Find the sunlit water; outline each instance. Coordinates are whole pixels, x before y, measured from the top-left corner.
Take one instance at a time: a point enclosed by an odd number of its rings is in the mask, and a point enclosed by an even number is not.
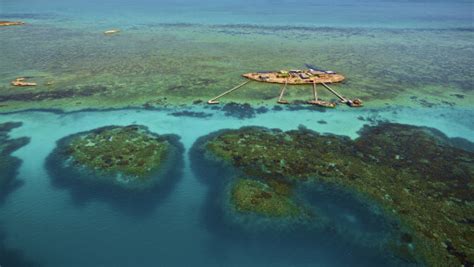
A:
[[[170,111],[131,110],[58,114],[47,112],[28,112],[1,116],[0,121],[22,121],[24,126],[13,131],[12,137],[31,136],[31,143],[13,154],[24,161],[18,177],[27,183],[11,195],[1,209],[2,227],[8,234],[6,242],[9,246],[22,249],[26,257],[51,266],[78,265],[133,265],[139,263],[149,265],[157,264],[172,265],[273,265],[277,266],[300,265],[344,266],[351,265],[399,265],[396,260],[370,247],[357,232],[364,236],[372,235],[384,237],[383,227],[368,208],[354,203],[354,198],[343,194],[327,192],[313,196],[315,202],[348,232],[345,236],[329,235],[324,232],[296,242],[289,235],[276,244],[272,238],[256,238],[250,233],[241,233],[236,236],[228,234],[225,226],[212,224],[218,213],[205,206],[209,188],[200,182],[191,168],[190,159],[187,153],[197,138],[220,129],[256,125],[287,130],[303,125],[317,131],[348,135],[354,138],[364,122],[356,118],[361,117],[420,125],[435,126],[449,136],[472,139],[472,111],[435,110],[365,111],[361,110],[357,112],[339,111],[322,113],[311,111],[271,111],[253,118],[244,120],[225,116],[220,112],[212,111],[213,116],[208,118],[178,117],[169,115]],[[55,146],[57,140],[67,135],[108,125],[124,125],[141,124],[160,134],[170,133],[179,134],[186,150],[182,175],[166,195],[143,207],[127,208],[120,199],[109,198],[104,202],[94,196],[93,188],[79,199],[71,195],[69,189],[55,187],[47,173],[44,164],[45,159]],[[316,123],[323,120],[328,124]]]
[[[304,0],[298,2],[287,0],[259,0],[255,1],[247,0],[232,1],[228,0],[220,1],[212,0],[208,1],[186,0],[173,1],[169,0],[141,0],[137,1],[119,0],[108,0],[99,2],[91,0],[66,2],[57,0],[17,1],[3,0],[0,11],[10,16],[17,14],[31,14],[32,17],[43,18],[56,15],[64,18],[85,22],[95,20],[100,23],[144,22],[222,24],[294,25],[311,26],[340,27],[353,27],[414,28],[454,28],[471,27],[472,14],[470,10],[473,2],[460,0],[452,1],[424,1],[420,0],[410,1],[393,0],[389,1],[365,1],[339,0],[331,2]]]

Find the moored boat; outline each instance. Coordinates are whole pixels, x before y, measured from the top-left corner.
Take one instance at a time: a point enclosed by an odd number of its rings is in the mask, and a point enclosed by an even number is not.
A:
[[[337,104],[333,102],[324,101],[320,100],[312,100],[307,102],[309,104],[315,105],[328,108],[335,108]]]

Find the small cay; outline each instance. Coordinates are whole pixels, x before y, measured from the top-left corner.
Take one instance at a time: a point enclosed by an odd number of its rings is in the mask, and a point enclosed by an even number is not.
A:
[[[257,81],[262,82],[272,83],[287,84],[300,85],[318,83],[335,83],[342,82],[345,78],[344,76],[333,71],[326,71],[309,69],[307,70],[283,70],[271,72],[256,72],[243,74],[242,76],[248,79]]]
[[[319,106],[327,108],[335,108],[337,103],[324,101],[319,98],[316,86],[320,84],[333,94],[343,103],[351,107],[362,107],[363,105],[362,101],[357,98],[351,100],[345,97],[326,84],[342,82],[345,78],[344,76],[333,71],[316,70],[312,69],[308,69],[306,70],[285,70],[248,73],[241,75],[248,80],[226,91],[211,99],[206,103],[211,104],[217,104],[219,103],[218,99],[231,93],[243,87],[252,81],[274,84],[283,84],[277,102],[279,104],[290,104],[284,97],[285,92],[290,85],[312,85],[312,89],[311,100],[307,101],[308,104]]]

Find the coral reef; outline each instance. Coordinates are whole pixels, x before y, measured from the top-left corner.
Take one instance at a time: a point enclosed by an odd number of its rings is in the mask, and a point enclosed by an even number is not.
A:
[[[231,102],[226,104],[222,107],[222,111],[224,111],[226,116],[233,117],[241,119],[246,119],[255,117],[256,113],[254,109],[251,105],[247,103],[241,104],[233,102]]]
[[[290,197],[290,186],[272,181],[272,185],[259,181],[251,179],[238,179],[232,189],[232,202],[237,210],[241,212],[254,212],[265,216],[288,217],[296,216],[300,215],[303,211]]]
[[[15,179],[17,172],[17,170],[21,164],[21,160],[15,157],[11,156],[11,153],[23,146],[29,143],[29,138],[25,137],[20,138],[12,139],[7,134],[13,129],[21,126],[23,124],[19,122],[8,122],[6,123],[1,123],[0,126],[0,199],[6,192],[10,191],[19,185],[19,182]]]
[[[238,26],[229,30],[229,25],[207,25],[195,24],[184,27],[175,24],[143,25],[133,38],[114,36],[113,41],[97,37],[98,31],[92,32],[82,29],[39,24],[32,27],[6,28],[1,32],[2,48],[10,53],[0,64],[2,72],[14,75],[33,75],[38,83],[37,87],[24,87],[20,90],[12,90],[8,76],[0,82],[0,98],[3,112],[33,109],[62,109],[68,111],[82,109],[101,109],[149,106],[158,107],[188,105],[199,99],[206,99],[239,82],[241,72],[266,70],[269,66],[287,66],[293,62],[316,62],[341,71],[352,78],[338,89],[369,101],[371,107],[383,107],[390,105],[417,107],[421,104],[440,108],[455,105],[462,108],[470,107],[472,102],[472,82],[470,70],[471,62],[460,47],[471,47],[471,32],[456,27],[447,31],[428,30],[338,29],[289,27],[284,29]],[[253,106],[272,106],[278,96],[278,88],[256,83],[228,98],[228,102],[249,103]],[[1,14],[4,19],[18,20],[23,19],[58,19],[53,14]],[[304,86],[287,92],[287,100],[292,101],[310,93]],[[269,43],[283,42],[278,47],[285,47],[285,52],[279,51],[280,57],[275,57],[275,51],[267,49]],[[230,30],[248,33],[253,38],[244,38],[227,33]],[[244,118],[253,115],[243,107],[229,107],[235,113],[242,109]],[[354,53],[347,53],[346,38],[354,43]],[[373,50],[367,51],[367,39],[380,40],[379,44],[372,42]],[[210,41],[217,38],[226,42],[226,47]],[[80,50],[74,48],[86,42],[90,45]],[[11,65],[27,67],[12,71]],[[314,109],[305,104],[294,108]],[[438,74],[443,73],[450,77],[449,81]],[[157,46],[161,47],[159,55],[155,53]],[[54,80],[51,86],[43,81]],[[321,91],[321,97],[330,96]],[[390,70],[385,66],[398,66]],[[65,63],[69,69],[60,68]],[[416,101],[411,99],[412,95],[418,97]],[[19,47],[18,43],[23,41],[23,46]],[[38,43],[53,49],[46,49]],[[137,42],[143,45],[136,47]]]
[[[162,136],[152,133],[145,126],[132,125],[130,126],[111,126],[95,129],[91,131],[75,134],[59,141],[57,147],[50,156],[48,162],[54,162],[64,172],[72,173],[69,178],[74,177],[78,179],[96,183],[112,184],[122,188],[131,189],[146,189],[155,185],[168,167],[167,163],[175,158],[180,150],[177,141],[179,137],[171,135]]]
[[[107,90],[107,88],[103,86],[84,86],[86,87],[74,88],[68,88],[58,91],[47,91],[29,92],[25,92],[17,93],[6,95],[0,95],[0,103],[12,101],[23,101],[27,102],[47,100],[68,99],[76,97],[85,97],[97,95]]]
[[[185,117],[202,118],[208,118],[213,116],[213,114],[204,112],[199,112],[184,110],[182,111],[178,111],[169,113],[169,115],[177,117]]]
[[[247,177],[257,177],[264,182],[242,180],[234,186],[233,200],[238,210],[260,212],[267,215],[291,214],[290,210],[295,210],[293,203],[282,199],[285,194],[279,195],[272,189],[263,185],[276,180],[294,184],[323,182],[351,191],[380,205],[386,214],[400,219],[402,226],[408,228],[409,232],[402,234],[394,244],[392,250],[403,259],[412,260],[420,256],[428,265],[457,266],[472,266],[474,259],[474,235],[472,229],[472,223],[474,219],[473,187],[474,167],[474,153],[456,147],[454,140],[433,129],[399,124],[382,123],[375,126],[365,126],[360,133],[360,137],[355,140],[343,136],[323,135],[303,128],[286,132],[254,127],[250,127],[222,132],[214,136],[205,144],[206,156],[236,167]],[[264,198],[270,196],[279,196],[272,202]],[[268,208],[277,204],[280,209]]]

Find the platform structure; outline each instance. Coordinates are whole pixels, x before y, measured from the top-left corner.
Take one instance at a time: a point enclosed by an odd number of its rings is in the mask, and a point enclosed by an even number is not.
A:
[[[265,83],[280,84],[282,85],[278,98],[277,103],[282,104],[289,104],[289,102],[284,99],[284,95],[289,86],[293,85],[297,86],[308,85],[312,85],[312,99],[306,103],[324,107],[332,108],[336,107],[336,103],[332,102],[324,101],[318,98],[317,88],[317,84],[321,85],[339,99],[341,103],[346,104],[351,107],[359,107],[363,106],[362,101],[357,98],[352,100],[345,97],[329,86],[329,84],[342,82],[345,78],[344,76],[333,71],[325,71],[309,69],[307,70],[293,70],[287,71],[283,70],[279,71],[246,73],[241,76],[248,80],[228,90],[209,100],[207,104],[217,104],[219,103],[218,99],[235,91],[243,87],[253,81]]]

